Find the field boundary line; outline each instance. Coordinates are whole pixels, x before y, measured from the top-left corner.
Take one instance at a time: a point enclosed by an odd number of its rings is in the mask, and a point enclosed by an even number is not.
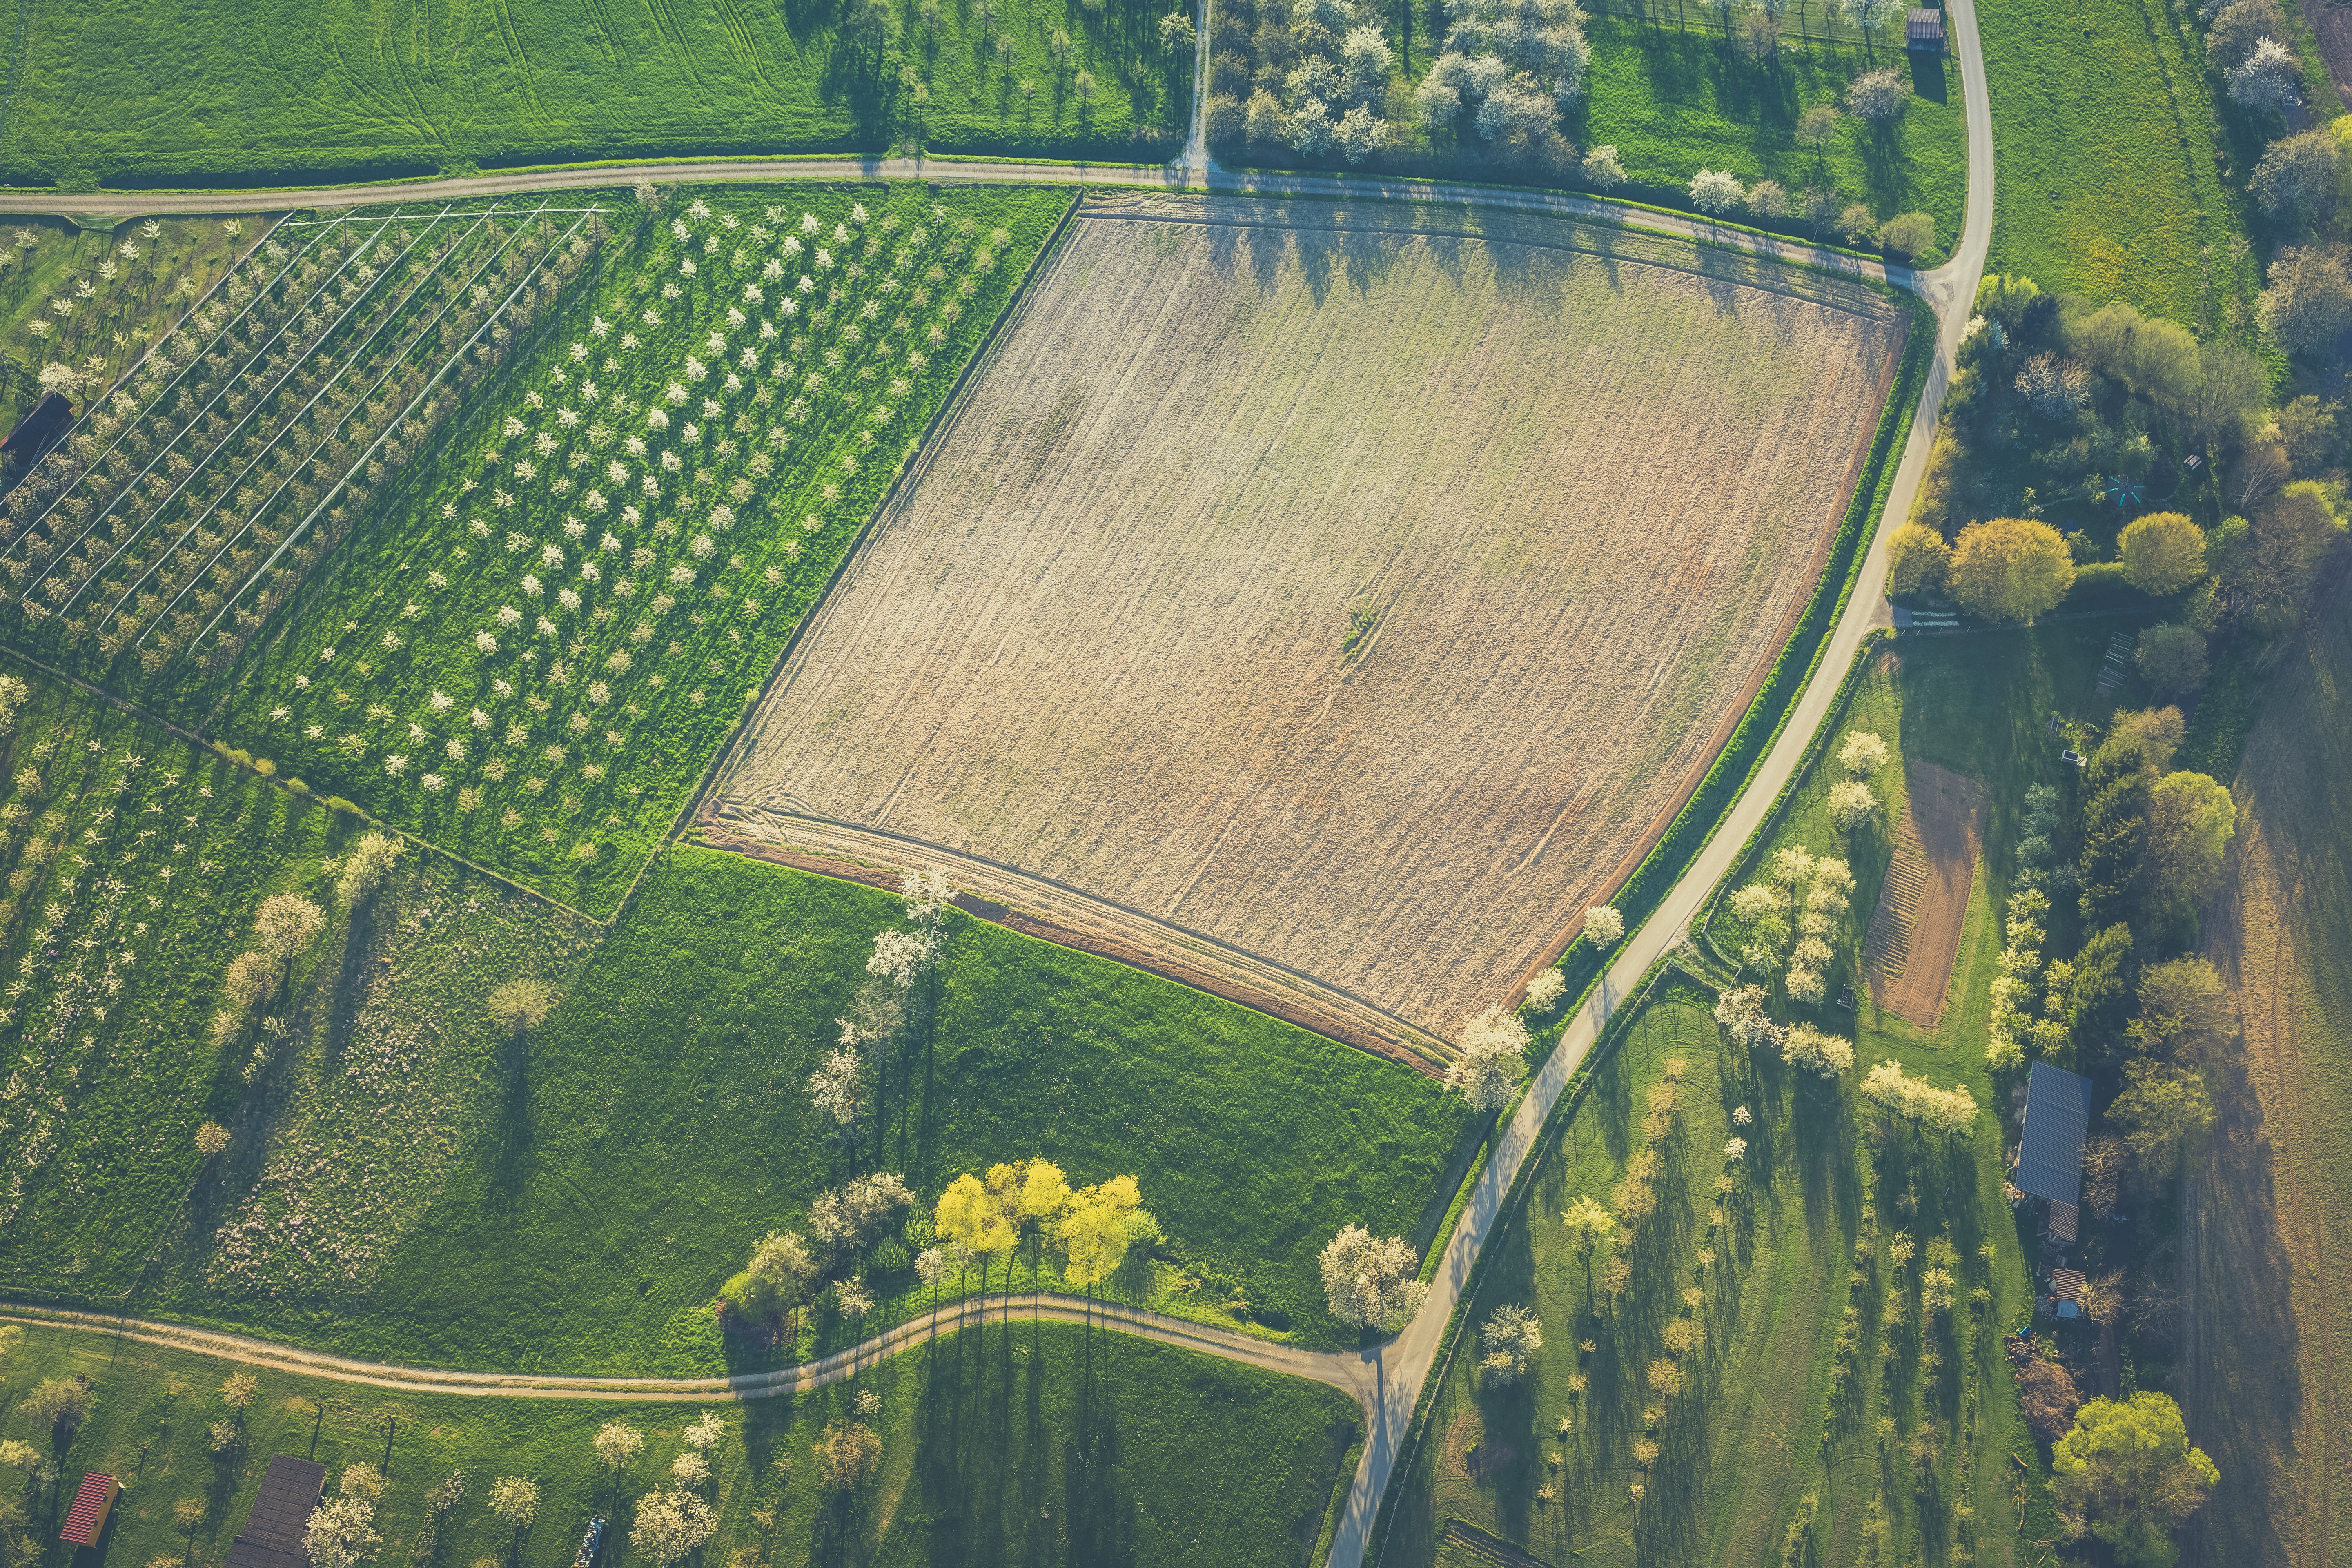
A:
[[[1015,285],[1006,303],[923,430],[909,444],[887,488],[844,552],[746,706],[743,718],[708,765],[702,784],[674,820],[667,838],[677,838],[689,825],[702,822],[711,796],[728,780],[753,737],[762,708],[859,552],[915,479],[929,470],[952,418],[961,416],[966,393],[984,362],[992,364],[1010,326],[1026,311],[1033,296],[1033,284],[1049,257],[1058,249],[1086,194],[1081,185]],[[636,885],[634,880],[621,905],[625,908]]]
[[[1442,1076],[1436,1065],[1378,1036],[1356,1037],[1303,1009],[1285,1007],[1282,995],[1228,979],[1192,972],[1160,955],[1095,937],[1037,912],[1004,904],[969,890],[958,892],[951,901],[971,917],[1019,934],[1091,955],[1219,998],[1229,1004],[1431,1078]],[[896,892],[903,873],[896,865],[854,858],[736,834],[716,819],[698,823],[692,842],[709,848],[784,866],[808,874]]]

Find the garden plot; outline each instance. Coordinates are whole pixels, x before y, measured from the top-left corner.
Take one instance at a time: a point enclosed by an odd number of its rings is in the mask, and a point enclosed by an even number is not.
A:
[[[655,218],[628,208],[623,237],[553,330],[530,341],[514,373],[482,382],[442,455],[378,500],[368,522],[268,639],[245,655],[231,681],[184,688],[173,711],[386,819],[597,914],[608,914],[673,818],[1068,202],[1055,193],[963,191],[935,199],[904,185],[889,190],[771,186],[751,196],[696,199]]]
[[[1926,1030],[1937,1027],[1959,945],[1977,860],[1982,846],[1988,805],[1983,788],[1971,780],[1928,762],[1906,760],[1906,803],[1884,890],[1871,918],[1864,944],[1867,981],[1874,1002]]]
[[[1860,287],[1620,233],[1528,220],[1465,235],[1463,214],[1149,198],[1089,205],[918,479],[882,521],[731,759],[720,814],[749,835],[885,860],[954,862],[950,875],[984,892],[1244,971],[1268,991],[1307,992],[1400,1034],[1449,1034],[1465,1014],[1505,998],[1640,853],[1704,767],[1812,584],[1903,341],[1899,309]]]

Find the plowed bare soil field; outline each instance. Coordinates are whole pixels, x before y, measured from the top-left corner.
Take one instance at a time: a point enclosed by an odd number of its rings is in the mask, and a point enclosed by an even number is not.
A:
[[[1881,898],[1872,914],[1864,942],[1866,983],[1875,1002],[1922,1029],[1934,1030],[1939,1022],[1964,925],[1976,862],[1982,845],[1989,802],[1976,782],[1928,762],[1906,759],[1906,805]]]
[[[714,812],[733,832],[893,861],[936,864],[982,894],[1217,960],[1412,1036],[1450,1037],[1465,1014],[1512,996],[1590,903],[1620,879],[1704,768],[1813,584],[1903,342],[1900,308],[1843,280],[1599,227],[1431,208],[1144,196],[1088,204],[914,475],[851,561],[731,756]]]

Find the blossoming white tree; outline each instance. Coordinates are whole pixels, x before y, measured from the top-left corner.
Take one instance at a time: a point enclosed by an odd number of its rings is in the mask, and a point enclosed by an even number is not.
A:
[[[1402,1327],[1420,1308],[1428,1288],[1418,1279],[1419,1256],[1403,1237],[1375,1238],[1361,1226],[1349,1226],[1339,1232],[1319,1256],[1320,1271],[1330,1313],[1339,1321],[1360,1328],[1391,1330]]]
[[[1444,1079],[1448,1087],[1458,1089],[1475,1111],[1493,1114],[1507,1103],[1526,1073],[1525,1052],[1530,1037],[1526,1026],[1515,1015],[1500,1007],[1490,1007],[1465,1022],[1461,1047]]]

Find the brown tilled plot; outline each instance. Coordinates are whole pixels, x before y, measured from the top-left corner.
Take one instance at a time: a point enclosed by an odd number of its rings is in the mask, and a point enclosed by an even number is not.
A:
[[[1976,860],[1982,845],[1988,806],[1984,792],[1975,782],[1933,763],[1906,759],[1904,771],[1908,800],[1879,901],[1874,910],[1864,940],[1864,966],[1874,1002],[1924,1029],[1937,1026],[1960,941]]]
[[[808,627],[730,760],[713,815],[736,834],[887,863],[942,865],[962,885],[1106,940],[1228,970],[1284,1005],[1399,1037],[1447,1037],[1475,1009],[1505,999],[1651,839],[1711,757],[1817,574],[1902,343],[1903,312],[1857,286],[1663,241],[1547,220],[1473,220],[1460,210],[1143,197],[1088,206],[978,377]]]

